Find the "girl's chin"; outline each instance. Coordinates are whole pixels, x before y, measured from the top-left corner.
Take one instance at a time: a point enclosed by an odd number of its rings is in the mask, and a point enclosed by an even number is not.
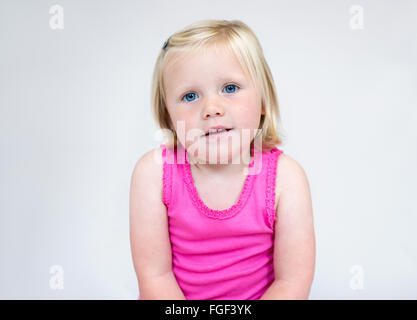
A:
[[[195,151],[193,157],[195,162],[207,164],[231,164],[234,158],[240,157],[240,149],[239,147],[235,149],[230,149],[226,147],[221,146],[220,148],[207,148],[204,152],[204,150]]]

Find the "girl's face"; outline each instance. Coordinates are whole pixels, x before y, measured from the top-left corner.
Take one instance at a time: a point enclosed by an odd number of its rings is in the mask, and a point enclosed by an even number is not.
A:
[[[222,47],[218,48],[211,46],[204,52],[199,52],[189,55],[180,54],[168,64],[163,73],[167,107],[170,116],[179,141],[189,153],[190,147],[193,145],[191,154],[193,158],[213,163],[213,151],[216,156],[214,160],[217,164],[217,155],[220,155],[220,159],[230,159],[241,155],[242,151],[247,152],[259,126],[261,114],[265,114],[262,108],[262,96],[240,65],[238,60],[232,52]],[[233,129],[225,133],[209,136],[204,135],[213,126],[222,126]],[[246,133],[242,139],[242,132]]]

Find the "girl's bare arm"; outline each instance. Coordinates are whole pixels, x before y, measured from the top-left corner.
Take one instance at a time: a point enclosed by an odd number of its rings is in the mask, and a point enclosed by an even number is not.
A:
[[[185,300],[185,296],[180,288],[172,270],[172,254],[168,228],[167,211],[162,199],[162,172],[161,149],[157,148],[143,155],[138,161],[133,171],[131,179],[130,196],[130,210],[129,215],[130,221],[130,239],[131,249],[135,271],[137,276],[141,299],[146,300],[150,299],[155,300]]]
[[[293,159],[283,154],[279,158],[278,164],[277,179],[276,183],[280,189],[280,193],[277,210],[277,219],[275,226],[274,260],[275,280],[261,298],[261,300],[302,299],[308,299],[314,275],[315,263],[315,239],[311,196],[309,185],[306,174],[300,165]]]

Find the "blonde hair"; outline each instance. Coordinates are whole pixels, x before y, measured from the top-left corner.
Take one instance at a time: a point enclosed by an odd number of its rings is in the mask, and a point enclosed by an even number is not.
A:
[[[273,77],[265,58],[260,43],[253,31],[244,23],[238,20],[229,21],[225,20],[202,20],[188,26],[170,36],[161,49],[155,64],[152,81],[151,101],[153,116],[160,128],[172,130],[174,139],[167,143],[168,147],[177,146],[177,136],[167,109],[163,79],[163,70],[176,54],[186,52],[191,52],[214,45],[222,45],[234,52],[244,70],[250,77],[256,87],[261,89],[263,110],[266,112],[261,117],[259,128],[262,135],[262,147],[269,150],[283,143],[276,126],[280,121],[280,117],[277,96]],[[252,140],[251,145],[251,156],[253,144]]]

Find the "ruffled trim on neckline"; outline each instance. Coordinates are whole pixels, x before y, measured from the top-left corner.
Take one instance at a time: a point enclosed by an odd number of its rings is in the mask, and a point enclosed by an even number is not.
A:
[[[212,209],[206,206],[199,196],[192,176],[190,164],[189,165],[187,152],[185,152],[184,176],[184,181],[191,196],[192,201],[195,207],[202,213],[211,218],[220,219],[224,219],[229,218],[237,214],[245,205],[249,197],[252,187],[255,176],[256,175],[250,174],[247,175],[242,189],[240,193],[238,202],[229,208],[222,210],[218,210]],[[249,171],[254,165],[255,161],[260,157],[256,152],[249,165]]]

